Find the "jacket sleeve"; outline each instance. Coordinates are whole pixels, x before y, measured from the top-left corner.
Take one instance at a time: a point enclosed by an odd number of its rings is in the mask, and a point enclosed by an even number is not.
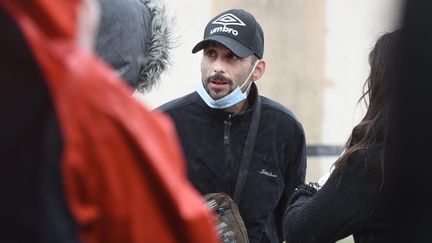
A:
[[[285,185],[283,193],[279,202],[276,210],[277,214],[276,217],[276,221],[278,232],[279,239],[283,239],[282,232],[283,232],[282,227],[283,215],[288,203],[290,196],[296,187],[300,185],[304,184],[305,180],[306,168],[307,165],[306,160],[306,146],[305,135],[302,127],[300,125],[300,133],[298,137],[296,150],[296,154],[293,160],[288,162],[287,161],[288,165],[285,171],[284,177],[284,181]]]
[[[288,199],[294,189],[305,182],[305,178],[307,165],[306,150],[306,142],[304,133],[303,128],[300,128],[300,134],[297,145],[297,153],[295,159],[291,163],[286,173],[287,173],[286,180],[286,184],[285,195],[288,195]]]
[[[356,158],[351,158],[344,167],[335,169],[326,182],[322,189],[314,194],[302,187],[295,191],[291,198],[289,205],[284,216],[284,235],[286,242],[294,243],[299,242],[304,243],[315,242],[320,243],[329,242],[333,242],[346,237],[362,228],[362,226],[372,215],[378,192],[380,177],[379,169],[375,166],[368,166],[363,156]]]

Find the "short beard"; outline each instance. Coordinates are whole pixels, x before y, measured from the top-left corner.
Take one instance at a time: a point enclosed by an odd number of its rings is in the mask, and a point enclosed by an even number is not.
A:
[[[216,100],[224,97],[233,91],[232,90],[231,87],[227,93],[216,92],[214,91],[209,89],[208,85],[211,81],[218,80],[225,82],[226,82],[231,86],[232,86],[232,80],[220,74],[216,74],[207,78],[204,87],[207,92],[212,99]]]

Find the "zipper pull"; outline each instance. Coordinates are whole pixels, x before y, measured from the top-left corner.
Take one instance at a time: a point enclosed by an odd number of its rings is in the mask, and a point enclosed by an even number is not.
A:
[[[232,114],[229,114],[227,118],[224,122],[224,144],[229,144],[230,142],[230,134],[231,118]]]

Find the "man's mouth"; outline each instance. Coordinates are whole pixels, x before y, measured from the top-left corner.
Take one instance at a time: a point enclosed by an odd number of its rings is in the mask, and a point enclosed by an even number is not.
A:
[[[221,85],[228,84],[228,81],[226,81],[215,79],[216,80],[211,80],[210,83],[212,83],[216,85]]]
[[[209,88],[215,90],[219,90],[226,89],[226,88],[229,84],[229,82],[225,80],[213,79],[215,80],[211,80],[208,84]]]
[[[216,86],[214,87],[219,87],[227,85],[230,83],[230,80],[220,75],[217,75],[210,78],[209,79],[209,85]]]

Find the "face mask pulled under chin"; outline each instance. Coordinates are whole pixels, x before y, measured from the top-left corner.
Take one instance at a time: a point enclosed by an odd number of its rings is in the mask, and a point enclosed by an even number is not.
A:
[[[244,93],[243,91],[242,93],[241,89],[249,80],[249,79],[258,63],[259,60],[257,60],[247,78],[244,83],[233,90],[232,92],[225,96],[219,99],[215,100],[212,98],[210,96],[205,89],[203,85],[203,82],[199,82],[199,83],[196,90],[197,92],[205,103],[210,107],[216,109],[224,109],[232,106],[246,99],[247,97],[248,90],[249,90],[252,83],[252,81],[250,81],[248,86]]]
[[[229,94],[228,95],[217,100],[215,100],[209,96],[209,95],[205,89],[202,82],[199,82],[198,86],[196,90],[197,92],[205,103],[210,107],[216,109],[224,109],[232,106],[246,99],[247,98],[246,91],[244,94],[241,90],[239,86],[235,89]],[[252,83],[251,81],[250,84]]]

